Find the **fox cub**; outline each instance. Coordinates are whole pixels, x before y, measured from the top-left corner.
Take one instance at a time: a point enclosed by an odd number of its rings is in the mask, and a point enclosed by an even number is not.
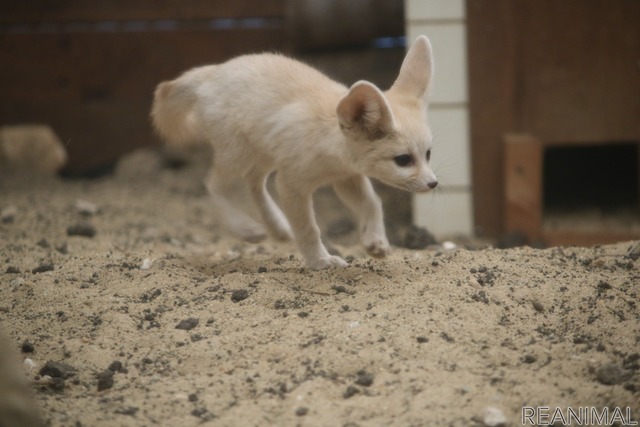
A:
[[[222,64],[193,68],[174,80],[160,83],[156,89],[151,115],[156,130],[170,144],[210,143],[214,148],[214,160],[205,182],[220,222],[233,234],[247,241],[256,242],[265,238],[267,231],[276,239],[287,240],[294,238],[308,266],[313,269],[347,266],[342,258],[330,255],[323,243],[314,217],[312,193],[321,186],[331,183],[338,196],[358,217],[362,243],[372,257],[385,257],[390,249],[385,232],[381,203],[368,178],[372,177],[394,187],[413,192],[427,192],[438,185],[430,164],[432,137],[427,122],[427,100],[433,68],[430,42],[426,36],[420,36],[412,45],[403,62],[398,77],[390,89],[384,92],[370,82],[360,81],[347,88],[301,62],[276,54],[260,54],[240,56]],[[253,219],[233,202],[234,189],[241,182],[246,183],[262,217],[262,223]],[[274,172],[280,207],[275,203],[266,188],[267,177]]]

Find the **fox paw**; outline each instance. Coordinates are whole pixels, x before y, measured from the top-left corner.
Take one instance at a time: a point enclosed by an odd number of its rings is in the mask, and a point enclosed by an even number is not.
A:
[[[329,268],[344,267],[348,266],[348,263],[339,256],[330,256],[326,257],[320,258],[319,259],[307,262],[308,267],[314,270],[320,270]]]
[[[368,254],[373,257],[378,258],[384,258],[389,254],[390,250],[390,246],[386,240],[376,240],[370,243],[365,244],[365,248]]]

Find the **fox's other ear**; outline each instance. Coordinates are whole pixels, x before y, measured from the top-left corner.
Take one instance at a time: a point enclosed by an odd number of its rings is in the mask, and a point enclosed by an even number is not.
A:
[[[368,139],[374,140],[384,137],[387,133],[393,129],[394,120],[392,112],[384,95],[376,86],[371,83],[364,81],[359,81],[352,85],[348,93],[339,103],[336,110],[340,125],[345,131],[352,131],[364,133]]]
[[[429,39],[425,35],[420,35],[415,41],[407,53],[401,67],[398,77],[394,83],[390,90],[398,93],[415,96],[420,99],[424,99],[427,97],[432,77],[433,68],[432,51]]]

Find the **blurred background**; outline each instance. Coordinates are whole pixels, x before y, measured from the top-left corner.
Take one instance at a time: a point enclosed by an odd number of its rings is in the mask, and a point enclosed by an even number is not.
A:
[[[417,224],[439,237],[486,237],[506,246],[518,244],[593,244],[640,238],[640,2],[633,0],[384,0],[30,0],[3,0],[0,4],[0,168],[12,162],[44,162],[49,154],[39,152],[40,141],[57,141],[65,150],[54,155],[43,168],[71,177],[87,178],[108,174],[119,157],[138,148],[158,146],[148,118],[153,88],[161,81],[173,78],[184,70],[250,52],[279,51],[297,57],[347,85],[364,78],[386,89],[396,76],[407,45],[419,34],[426,34],[433,44],[436,69],[429,119],[435,135],[433,163],[442,185],[434,194],[413,196],[380,187],[391,221]]]

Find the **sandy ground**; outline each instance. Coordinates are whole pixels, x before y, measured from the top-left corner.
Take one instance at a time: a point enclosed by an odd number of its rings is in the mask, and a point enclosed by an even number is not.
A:
[[[130,156],[111,177],[90,181],[57,181],[5,175],[0,178],[0,324],[20,359],[28,359],[18,373],[43,384],[30,386],[43,419],[51,426],[271,426],[431,426],[520,425],[522,406],[629,408],[636,420],[640,419],[640,259],[630,251],[635,242],[592,248],[411,250],[396,248],[388,260],[372,260],[347,236],[329,241],[352,264],[346,269],[316,272],[305,269],[293,245],[268,242],[258,245],[240,243],[220,235],[201,182],[205,164],[196,162],[180,169],[165,168],[159,157],[149,152]],[[321,219],[344,214],[319,200]]]

